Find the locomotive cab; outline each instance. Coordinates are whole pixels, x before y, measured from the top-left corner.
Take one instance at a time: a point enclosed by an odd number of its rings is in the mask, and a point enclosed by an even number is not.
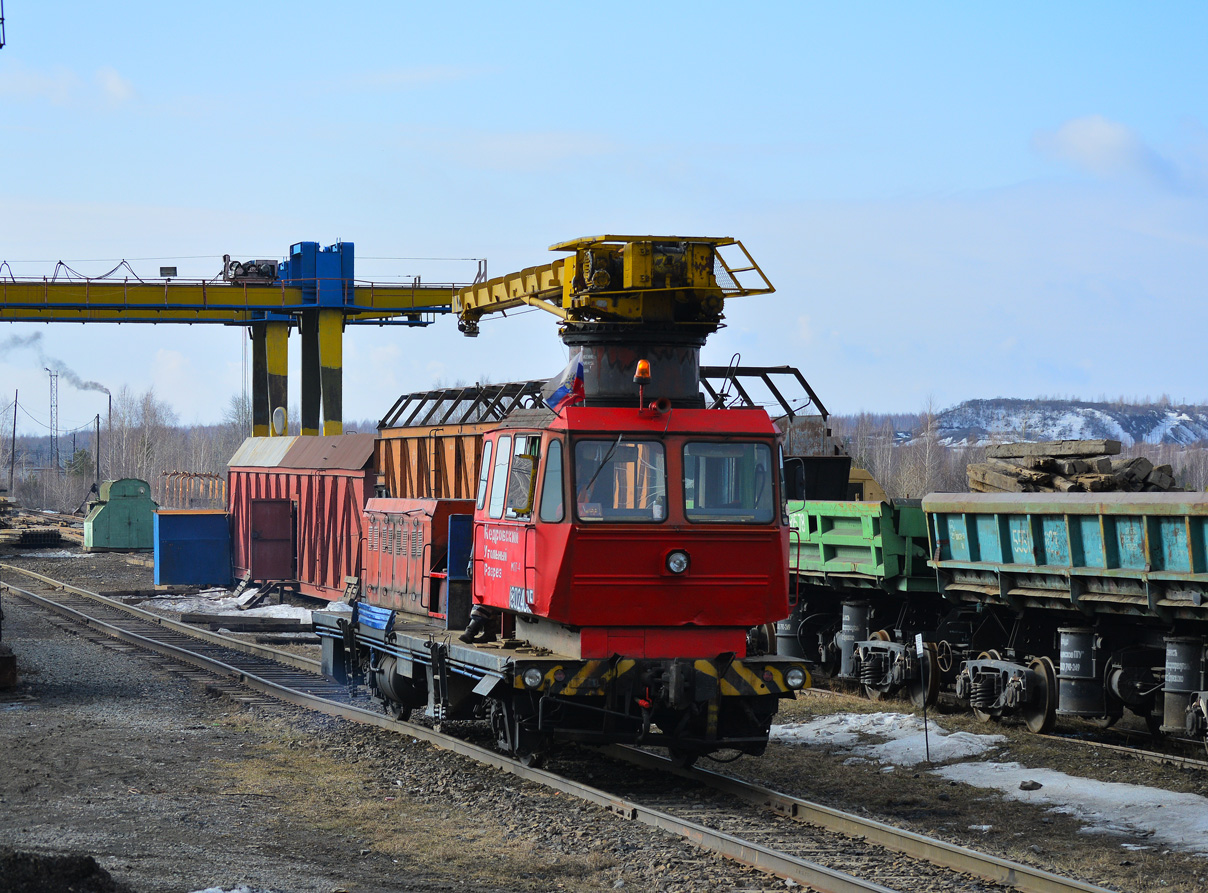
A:
[[[472,579],[475,601],[510,615],[516,637],[579,658],[606,658],[615,653],[638,658],[746,656],[748,629],[788,612],[787,529],[783,519],[776,432],[761,411],[670,410],[664,413],[570,407],[540,427],[502,427],[486,437],[475,511]]]

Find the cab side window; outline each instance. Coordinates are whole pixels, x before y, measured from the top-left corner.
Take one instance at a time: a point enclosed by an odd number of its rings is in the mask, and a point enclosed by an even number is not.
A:
[[[562,449],[562,442],[556,439],[549,442],[542,483],[539,517],[542,522],[560,522],[565,518]]]
[[[508,470],[512,439],[510,435],[503,435],[498,439],[498,443],[490,489],[489,510],[489,518],[502,519],[508,481]]]
[[[481,464],[480,479],[478,483],[476,502],[476,509],[481,511],[484,507],[486,502],[488,480],[491,467],[491,462],[493,442],[488,440],[484,445],[481,460]]]

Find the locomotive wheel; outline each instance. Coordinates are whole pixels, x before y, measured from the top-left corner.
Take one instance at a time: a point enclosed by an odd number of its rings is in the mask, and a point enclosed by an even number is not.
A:
[[[920,678],[908,683],[909,696],[912,703],[916,708],[932,707],[938,700],[939,684],[938,649],[934,643],[925,643],[920,669]]]
[[[524,766],[532,768],[539,768],[543,766],[545,762],[546,756],[545,752],[533,751],[516,755],[516,759]]]
[[[1029,668],[1040,676],[1042,680],[1031,703],[1025,705],[1022,712],[1028,729],[1034,733],[1045,734],[1051,731],[1055,724],[1057,693],[1056,675],[1054,665],[1049,657],[1045,656],[1030,661]]]
[[[694,765],[700,756],[698,752],[691,750],[675,747],[670,747],[668,756],[675,767],[686,769]]]
[[[383,703],[384,712],[393,719],[399,721],[405,721],[409,720],[412,710],[410,706],[404,705],[389,699],[385,699]]]
[[[526,766],[536,768],[543,764],[546,755],[542,747],[533,747],[530,742],[520,728],[519,721],[515,706],[509,701],[490,698],[489,723],[496,740],[496,745],[499,750],[510,755]]]
[[[1097,727],[1104,730],[1111,728],[1121,717],[1118,715],[1109,715],[1101,717],[1096,717],[1090,720]]]
[[[513,749],[511,726],[511,717],[513,713],[509,704],[497,699],[491,699],[489,710],[489,724],[496,741],[496,747],[502,752],[511,753]]]

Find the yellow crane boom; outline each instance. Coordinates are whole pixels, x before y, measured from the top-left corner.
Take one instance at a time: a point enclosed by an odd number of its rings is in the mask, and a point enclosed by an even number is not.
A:
[[[552,245],[549,250],[573,252],[568,256],[545,266],[537,266],[460,289],[453,299],[452,310],[459,318],[459,327],[467,336],[477,336],[481,317],[490,314],[529,305],[551,312],[570,326],[580,323],[647,323],[697,326],[710,333],[721,322],[725,298],[771,293],[775,289],[740,241],[729,237],[700,237],[604,235],[577,239]],[[722,248],[732,248],[730,262],[723,256]]]

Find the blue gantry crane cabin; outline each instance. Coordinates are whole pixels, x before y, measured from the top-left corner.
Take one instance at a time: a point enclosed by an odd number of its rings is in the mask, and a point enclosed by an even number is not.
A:
[[[421,284],[418,278],[407,284],[379,284],[355,281],[355,244],[343,241],[323,248],[316,241],[293,244],[284,262],[265,260],[239,261],[224,256],[222,275],[210,280],[177,279],[174,268],[161,268],[160,279],[138,277],[124,262],[104,277],[84,278],[60,264],[50,279],[18,280],[0,263],[0,322],[104,322],[244,325],[252,340],[253,435],[258,436],[287,435],[288,338],[295,327],[301,335],[301,434],[342,434],[342,334],[348,324],[427,326],[438,313],[446,313],[462,284]],[[120,279],[113,275],[122,267],[130,274]]]

